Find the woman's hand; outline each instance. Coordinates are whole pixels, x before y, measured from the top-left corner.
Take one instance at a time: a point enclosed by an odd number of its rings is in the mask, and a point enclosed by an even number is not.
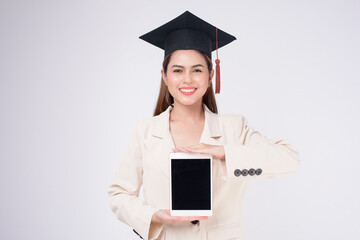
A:
[[[197,220],[206,220],[209,218],[205,216],[171,216],[170,214],[170,210],[159,210],[153,214],[152,219],[151,221],[155,223],[167,224],[171,224],[183,222],[189,222]]]
[[[196,145],[187,147],[179,147],[173,148],[173,151],[176,152],[198,153],[204,154],[208,154],[214,156],[212,157],[218,159],[222,160],[225,160],[225,151],[223,146],[221,145],[212,145],[201,143]]]

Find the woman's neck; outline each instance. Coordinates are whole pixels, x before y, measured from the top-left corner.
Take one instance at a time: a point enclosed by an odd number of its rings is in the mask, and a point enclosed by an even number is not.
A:
[[[204,119],[204,111],[202,102],[201,102],[191,105],[183,105],[174,103],[174,107],[171,111],[170,116],[171,121],[184,121],[188,122],[199,121]]]

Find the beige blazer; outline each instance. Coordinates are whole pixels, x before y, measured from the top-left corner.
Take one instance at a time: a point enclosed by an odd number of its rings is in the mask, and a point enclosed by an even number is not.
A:
[[[296,148],[285,140],[271,140],[261,135],[248,126],[244,117],[240,115],[220,115],[212,113],[204,104],[205,114],[205,125],[201,136],[200,143],[224,146],[226,160],[213,159],[213,215],[207,220],[203,220],[195,225],[189,222],[174,224],[157,224],[151,223],[152,214],[160,209],[169,209],[169,163],[168,156],[174,146],[171,134],[169,130],[169,114],[171,107],[159,115],[139,122],[134,129],[129,143],[121,159],[119,167],[116,172],[115,181],[108,189],[110,206],[119,220],[129,225],[145,239],[196,240],[214,240],[237,239],[243,240],[245,236],[243,203],[248,180],[263,177],[272,177],[285,175],[296,171],[299,166],[299,157]],[[139,198],[139,192],[142,185],[144,200]],[[253,170],[257,170],[255,174]]]

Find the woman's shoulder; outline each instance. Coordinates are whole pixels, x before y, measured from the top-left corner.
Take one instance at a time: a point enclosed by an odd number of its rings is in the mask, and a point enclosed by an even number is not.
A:
[[[215,118],[217,119],[219,123],[231,124],[232,123],[245,123],[247,122],[245,117],[241,114],[237,114],[229,113],[231,114],[216,113],[212,112],[206,105],[204,105],[205,111],[210,118]]]
[[[240,114],[230,113],[232,114],[216,114],[218,118],[231,121],[234,120],[243,120],[245,119],[244,115]]]
[[[208,124],[210,129],[215,131],[215,132],[219,130],[220,131],[227,135],[230,134],[234,134],[238,132],[242,132],[242,130],[246,127],[247,123],[246,119],[245,118],[242,114],[232,114],[214,113],[206,109],[206,113],[207,121]]]
[[[146,129],[150,128],[151,124],[152,126],[152,122],[153,122],[155,117],[147,117],[147,118],[136,121],[135,126],[138,131],[144,131]]]
[[[247,124],[247,119],[243,116],[245,115],[239,114],[232,114],[234,113],[228,114],[215,114],[214,112],[214,114],[220,123],[221,122],[227,124],[238,124],[242,125],[243,124]]]
[[[158,132],[162,132],[169,119],[168,115],[164,112],[160,114],[159,115],[145,118],[136,122],[135,127],[138,134],[144,135],[153,134],[157,134]]]

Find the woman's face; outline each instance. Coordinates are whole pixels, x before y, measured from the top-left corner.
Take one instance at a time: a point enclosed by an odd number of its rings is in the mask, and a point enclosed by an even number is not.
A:
[[[195,50],[178,50],[173,52],[167,69],[166,75],[162,69],[161,73],[164,81],[168,88],[171,95],[173,96],[175,105],[181,104],[182,105],[192,105],[202,103],[202,98],[205,93],[210,86],[211,82],[214,72],[213,70],[209,73],[207,64],[202,54]]]

